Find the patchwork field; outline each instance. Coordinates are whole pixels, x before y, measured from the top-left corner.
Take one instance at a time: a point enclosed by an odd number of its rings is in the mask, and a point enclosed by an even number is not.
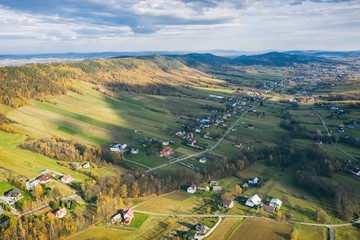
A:
[[[358,225],[353,225],[355,226],[339,227],[334,228],[335,235],[335,239],[338,240],[347,240],[360,239],[360,226]]]
[[[281,223],[272,221],[261,220],[245,219],[233,234],[232,234],[229,239],[232,240],[277,240],[283,239],[285,240],[289,239],[293,228],[293,225],[285,223]]]
[[[327,240],[328,238],[328,229],[324,227],[320,227],[301,225],[295,225],[294,229],[292,233],[292,237],[295,239],[300,240]]]
[[[163,197],[170,199],[181,201],[185,200],[190,197],[192,197],[188,194],[176,191],[169,194],[167,194]]]
[[[232,218],[224,218],[220,224],[216,229],[207,239],[208,240],[227,240],[230,235],[234,232],[241,223],[243,220],[244,219]]]

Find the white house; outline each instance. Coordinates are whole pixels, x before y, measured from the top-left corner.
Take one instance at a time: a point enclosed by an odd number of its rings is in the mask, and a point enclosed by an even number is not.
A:
[[[140,149],[134,148],[132,148],[131,151],[132,154],[138,154],[139,150]]]
[[[69,183],[73,181],[74,180],[70,174],[68,174],[64,175],[61,179],[61,181],[65,183]]]
[[[122,217],[121,213],[119,213],[115,215],[111,218],[111,222],[113,223],[118,220],[121,219],[122,219]]]
[[[259,205],[261,202],[261,198],[256,194],[248,198],[245,204],[246,206],[253,207]]]
[[[229,199],[224,199],[222,203],[223,207],[226,208],[232,208],[234,205],[235,204],[234,201],[233,201]]]
[[[282,201],[280,199],[274,198],[270,200],[269,206],[271,206],[277,208],[278,210],[280,209],[282,205]]]
[[[199,162],[202,163],[206,163],[208,159],[207,157],[203,157],[199,159]]]
[[[116,145],[111,145],[110,147],[110,151],[113,152],[122,152],[127,148],[127,144],[114,144]]]
[[[84,169],[90,168],[90,164],[91,163],[87,162],[81,166],[83,167],[81,168],[86,168]]]
[[[31,179],[27,181],[26,184],[26,189],[28,190],[32,190],[39,184],[39,180],[37,179]]]
[[[257,184],[258,182],[258,178],[256,177],[247,181],[249,182],[247,183],[252,184]]]
[[[168,141],[163,141],[162,144],[163,146],[167,146],[171,143]]]
[[[196,192],[196,186],[197,185],[193,184],[187,188],[187,192],[189,193],[193,193],[192,194]]]
[[[57,211],[56,211],[55,215],[57,216],[55,217],[62,218],[67,214],[67,212],[66,208],[63,208],[61,209]]]

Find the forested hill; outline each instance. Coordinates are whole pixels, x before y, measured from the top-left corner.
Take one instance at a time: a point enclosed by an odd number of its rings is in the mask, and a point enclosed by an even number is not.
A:
[[[0,68],[0,102],[15,108],[27,104],[29,99],[42,99],[49,94],[64,94],[69,90],[82,93],[80,89],[73,85],[72,80],[81,80],[90,82],[99,85],[104,85],[110,88],[117,89],[154,94],[174,94],[173,84],[197,86],[201,87],[218,85],[222,82],[212,78],[206,74],[192,68],[188,67],[178,59],[164,56],[151,56],[153,57],[129,58],[123,58],[67,63],[40,64],[12,67],[6,67]]]

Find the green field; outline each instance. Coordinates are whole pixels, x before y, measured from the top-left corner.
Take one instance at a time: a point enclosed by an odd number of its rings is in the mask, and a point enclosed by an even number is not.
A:
[[[335,239],[338,240],[347,240],[360,239],[360,229],[359,225],[353,225],[355,226],[338,227],[334,228],[335,235]]]
[[[320,227],[301,225],[295,225],[292,235],[297,240],[327,240],[328,238],[328,229],[324,227]]]
[[[60,166],[55,160],[46,157],[40,154],[35,153],[18,148],[17,146],[25,140],[25,136],[17,134],[10,134],[1,132],[0,136],[0,164],[2,167],[15,174],[24,176],[28,178],[33,178],[39,176],[41,170],[46,169],[53,170],[64,174],[69,173],[77,180],[80,181],[90,178],[65,167]]]

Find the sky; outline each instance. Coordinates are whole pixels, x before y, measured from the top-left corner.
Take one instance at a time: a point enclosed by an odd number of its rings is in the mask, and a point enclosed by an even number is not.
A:
[[[46,53],[125,51],[203,51],[215,49],[222,49],[244,51],[283,50],[360,50],[360,0],[0,0],[0,54],[23,54]]]

